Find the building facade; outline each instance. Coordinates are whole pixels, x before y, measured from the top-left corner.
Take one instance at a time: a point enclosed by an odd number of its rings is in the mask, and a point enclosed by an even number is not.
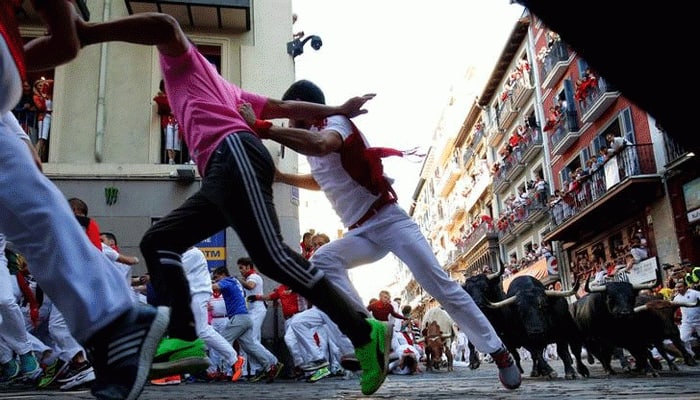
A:
[[[674,264],[684,259],[697,263],[700,213],[698,159],[668,138],[650,115],[630,102],[552,31],[526,10],[522,18],[517,21],[476,102],[461,109],[462,123],[455,128],[437,126],[435,140],[415,193],[415,205],[411,213],[431,242],[445,269],[455,280],[490,269],[509,266],[515,273],[533,265],[544,246],[555,258],[547,258],[542,280],[555,287],[569,287],[576,278],[588,278],[597,263],[603,266],[624,264],[624,258],[633,246],[646,249],[648,264],[660,271],[664,263]],[[406,285],[405,295],[419,303],[415,285]],[[435,301],[423,295],[418,310],[432,307]]]
[[[75,60],[54,70],[30,74],[30,87],[36,82],[48,82],[47,97],[51,99],[50,130],[44,148],[44,172],[68,197],[80,197],[88,203],[90,216],[96,219],[103,230],[115,233],[124,254],[139,255],[138,244],[143,233],[155,221],[180,204],[200,187],[201,179],[183,143],[176,152],[173,165],[168,163],[165,133],[162,129],[158,106],[155,101],[161,79],[156,47],[113,42],[84,48]],[[245,0],[229,1],[184,1],[92,0],[81,3],[84,17],[96,22],[147,11],[161,11],[175,17],[193,42],[220,71],[223,77],[247,90],[278,98],[295,79],[294,59],[286,52],[286,43],[292,40],[292,19],[291,0],[270,2]],[[299,230],[297,205],[289,190],[278,188],[275,194],[284,238],[293,246],[298,242]],[[234,266],[237,258],[247,255],[232,230],[228,229],[217,237],[207,253],[212,264]],[[24,13],[20,13],[21,33],[27,39],[42,35],[44,31],[29,1],[24,1]],[[283,153],[279,145],[266,141],[275,161],[290,170],[296,169],[297,157],[293,152]],[[25,127],[38,145],[37,115],[22,115]],[[133,274],[145,273],[145,265],[136,265]]]

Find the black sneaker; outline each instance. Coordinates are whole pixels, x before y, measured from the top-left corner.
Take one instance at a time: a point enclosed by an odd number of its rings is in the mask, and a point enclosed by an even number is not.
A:
[[[92,386],[91,392],[99,400],[134,400],[140,395],[147,380],[153,359],[160,341],[168,326],[170,311],[168,307],[161,307],[155,308],[148,305],[140,304],[135,306],[92,337],[86,345],[95,371],[96,379]]]
[[[95,380],[95,374],[92,366],[87,360],[81,363],[77,363],[72,361],[68,364],[68,368],[62,376],[55,379],[60,385],[60,390],[68,390],[88,384]]]

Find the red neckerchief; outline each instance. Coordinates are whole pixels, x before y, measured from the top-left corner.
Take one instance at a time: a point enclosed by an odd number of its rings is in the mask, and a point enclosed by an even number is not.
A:
[[[16,278],[19,287],[23,295],[29,306],[30,314],[30,318],[34,327],[38,326],[39,320],[39,304],[26,279],[24,271],[18,271],[16,274]]]
[[[251,270],[253,269],[250,270],[243,274],[243,276],[246,280],[251,274],[255,274],[255,270]]]

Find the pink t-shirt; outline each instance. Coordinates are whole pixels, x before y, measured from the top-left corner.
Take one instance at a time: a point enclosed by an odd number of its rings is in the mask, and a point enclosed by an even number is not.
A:
[[[191,155],[197,165],[200,175],[204,176],[209,158],[219,144],[227,135],[242,131],[252,131],[238,111],[238,105],[247,102],[251,104],[255,113],[258,117],[267,101],[266,97],[245,91],[223,79],[216,69],[194,46],[191,45],[186,53],[173,58],[160,53],[160,64],[169,101]]]

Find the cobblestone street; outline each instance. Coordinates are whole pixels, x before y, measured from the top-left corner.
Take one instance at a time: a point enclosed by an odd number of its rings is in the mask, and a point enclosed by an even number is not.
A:
[[[591,399],[664,399],[687,400],[700,398],[700,367],[679,366],[679,371],[669,371],[666,364],[658,377],[644,377],[623,373],[610,377],[604,375],[599,363],[589,366],[591,377],[569,381],[559,378],[552,380],[529,378],[530,363],[525,363],[526,374],[521,387],[514,391],[508,391],[501,386],[497,378],[496,367],[492,364],[484,364],[474,372],[462,363],[457,363],[454,372],[439,371],[426,373],[415,376],[400,376],[390,375],[378,392],[371,396],[362,396],[357,379],[328,378],[314,384],[281,379],[271,384],[239,382],[235,383],[192,383],[160,387],[147,385],[140,400],[186,400],[199,399],[203,400],[226,399],[248,400],[367,399],[425,400],[464,399],[551,399],[574,398],[578,400]],[[10,392],[3,389],[0,399],[25,399],[58,400],[93,399],[88,390],[72,392],[40,391]],[[559,361],[552,361],[552,367],[563,377],[563,367]]]

